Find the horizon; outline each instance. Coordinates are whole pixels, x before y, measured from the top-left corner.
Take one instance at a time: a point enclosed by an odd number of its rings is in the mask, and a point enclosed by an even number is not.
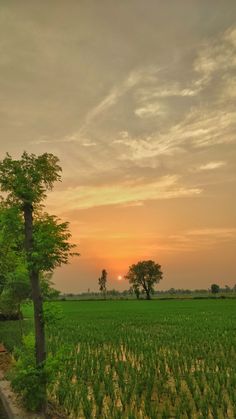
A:
[[[181,292],[185,293],[190,292],[190,293],[199,292],[207,292],[212,293],[211,289],[211,285],[209,288],[199,289],[191,289],[185,288],[187,289],[181,288],[180,289],[176,288],[162,289],[157,288],[159,284],[155,286],[154,294],[158,294],[159,291],[161,293],[159,294],[166,293],[167,293],[172,290],[176,291],[181,294]],[[62,292],[61,291],[60,296],[66,295],[64,296],[69,296],[76,295],[74,296],[83,295],[96,294],[100,294],[102,300],[104,300],[103,296],[101,294],[101,291],[97,290],[89,289],[87,291],[83,291],[76,293],[75,291],[74,293],[70,292]],[[119,290],[113,288],[109,288],[109,284],[107,284],[107,288],[106,292],[112,292],[114,291],[122,294],[122,293],[126,291],[127,292],[129,291],[129,287],[124,289],[119,291]],[[236,284],[231,288],[227,289],[228,285],[226,283],[226,286],[221,288],[220,286],[219,294],[221,292],[235,292],[235,288],[234,290]],[[143,295],[145,296],[145,294],[143,291]]]
[[[236,89],[236,2],[219,0],[170,2],[133,0],[128,4],[105,1],[99,3],[92,0],[79,4],[76,0],[69,0],[70,7],[64,1],[40,2],[36,0],[13,1],[0,4],[1,33],[0,78],[2,98],[0,112],[1,149],[0,160],[8,153],[19,159],[24,150],[38,155],[48,151],[59,157],[62,170],[62,182],[57,183],[45,202],[45,210],[69,222],[72,239],[81,255],[72,259],[70,265],[56,269],[53,279],[56,288],[63,292],[79,293],[98,288],[97,280],[103,268],[108,271],[108,285],[120,291],[130,286],[123,278],[132,264],[140,260],[151,259],[160,264],[164,275],[158,286],[158,290],[174,288],[193,289],[209,288],[212,283],[233,286],[236,282],[235,254],[236,250],[236,175],[235,171],[236,149],[236,113],[235,109]]]

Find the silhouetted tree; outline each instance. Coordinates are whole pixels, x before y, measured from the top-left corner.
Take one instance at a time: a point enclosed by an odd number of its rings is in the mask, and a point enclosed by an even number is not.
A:
[[[217,284],[212,284],[211,287],[211,291],[214,295],[215,294],[219,293],[220,289],[219,285]]]
[[[127,274],[125,278],[129,280],[129,282],[132,286],[137,297],[139,296],[140,289],[146,293],[146,299],[151,300],[151,295],[154,291],[154,286],[162,279],[163,275],[160,265],[151,260],[146,261],[140,261],[136,264],[131,265]]]
[[[98,278],[99,288],[100,292],[102,293],[104,298],[106,298],[106,293],[107,289],[106,284],[107,286],[107,272],[104,268],[102,271],[101,277]]]

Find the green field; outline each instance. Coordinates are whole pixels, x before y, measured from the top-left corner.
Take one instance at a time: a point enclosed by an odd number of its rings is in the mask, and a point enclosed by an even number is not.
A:
[[[236,418],[236,300],[219,300],[157,301],[68,301],[55,303],[63,312],[63,319],[48,332],[48,352],[55,354],[61,349],[64,356],[57,374],[57,382],[49,388],[50,398],[58,401],[73,418],[172,418]],[[10,349],[19,339],[19,328],[17,322],[6,322],[1,324],[1,338]],[[27,332],[32,328],[31,309],[27,307],[25,315],[29,317],[24,322],[24,328]]]

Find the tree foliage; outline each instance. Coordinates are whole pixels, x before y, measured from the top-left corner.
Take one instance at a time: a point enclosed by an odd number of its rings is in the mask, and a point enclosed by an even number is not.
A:
[[[49,153],[45,153],[39,156],[25,152],[24,152],[20,160],[13,160],[11,156],[7,153],[6,157],[0,163],[0,178],[1,190],[8,193],[8,199],[21,204],[31,204],[31,205],[39,203],[46,197],[46,191],[52,189],[54,182],[61,179],[60,172],[61,172],[61,168],[58,163],[59,161],[57,157]]]
[[[63,264],[67,264],[71,256],[80,255],[72,250],[77,246],[68,241],[71,239],[71,234],[69,230],[69,222],[62,222],[58,217],[44,213],[38,213],[35,218],[33,230],[33,239],[34,245],[32,255],[32,265],[41,272],[52,272],[57,267],[59,267]]]
[[[220,289],[220,286],[217,284],[212,284],[211,287],[211,292],[214,294],[219,293]]]
[[[20,307],[23,301],[30,297],[30,285],[24,249],[24,228],[19,209],[14,205],[12,207],[1,201],[0,208],[0,310],[3,316],[10,318],[15,315],[20,318],[21,312]]]
[[[23,302],[31,297],[30,281],[24,246],[24,221],[19,206],[10,204],[2,201],[0,205],[0,297],[1,295],[0,305],[6,312],[15,311]],[[40,274],[40,281],[43,300],[58,295],[57,291],[53,289],[51,278],[51,274],[55,268],[64,264],[68,263],[69,257],[79,253],[73,252],[75,245],[69,242],[71,235],[69,231],[69,224],[65,222],[61,222],[58,218],[38,211],[34,223],[33,234],[34,250],[32,254],[32,262],[35,268],[39,270]]]
[[[107,288],[106,289],[107,281],[107,272],[104,268],[102,271],[101,277],[98,278],[99,290],[100,290],[102,294],[103,293],[105,299]]]
[[[140,261],[136,264],[131,265],[127,274],[125,277],[131,285],[138,299],[140,291],[145,292],[147,300],[151,298],[151,295],[154,291],[154,286],[162,279],[163,275],[161,269],[161,265],[151,260],[145,261]]]

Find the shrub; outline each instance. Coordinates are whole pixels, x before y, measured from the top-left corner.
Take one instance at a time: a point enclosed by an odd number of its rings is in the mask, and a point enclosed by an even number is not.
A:
[[[62,360],[62,353],[59,353],[55,356],[49,355],[45,364],[36,367],[35,358],[35,338],[32,333],[23,337],[23,345],[19,348],[15,349],[14,355],[16,360],[12,370],[9,376],[13,390],[21,397],[23,405],[29,410],[35,412],[39,410],[46,402],[45,384],[50,384],[55,380],[56,374],[59,368],[59,364]]]

